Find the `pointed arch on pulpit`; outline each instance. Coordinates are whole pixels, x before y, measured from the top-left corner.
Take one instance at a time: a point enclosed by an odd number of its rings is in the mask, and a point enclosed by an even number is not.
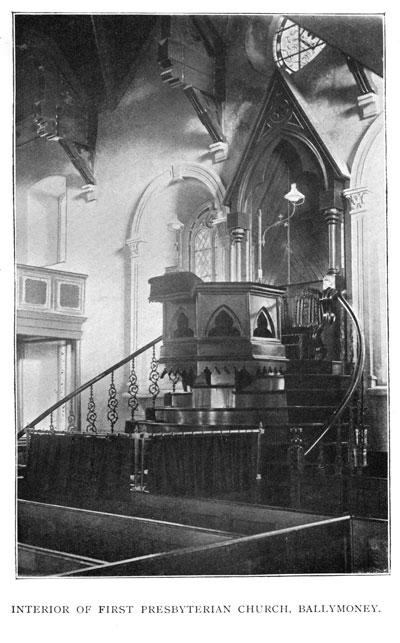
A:
[[[222,305],[213,312],[206,327],[206,336],[211,337],[224,337],[241,336],[243,333],[241,325],[238,318],[231,308],[225,305]]]
[[[194,332],[191,326],[190,321],[190,317],[188,312],[185,308],[181,306],[176,312],[172,318],[168,330],[168,334],[171,339],[181,339],[194,336]]]
[[[253,330],[253,337],[266,338],[276,338],[276,333],[273,321],[271,316],[268,311],[266,307],[263,306],[258,312]]]

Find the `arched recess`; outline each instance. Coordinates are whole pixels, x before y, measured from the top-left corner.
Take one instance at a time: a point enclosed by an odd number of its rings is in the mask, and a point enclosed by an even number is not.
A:
[[[302,160],[306,169],[316,171],[322,179],[324,189],[328,189],[330,181],[329,172],[327,166],[320,151],[313,141],[308,138],[305,132],[300,131],[294,126],[289,123],[287,123],[273,130],[266,130],[257,142],[257,145],[252,154],[252,158],[248,164],[239,185],[237,204],[238,210],[242,212],[245,205],[246,197],[249,182],[256,168],[260,164],[262,157],[267,158],[277,146],[283,142],[286,142],[294,148],[299,156]]]
[[[306,101],[295,84],[277,70],[273,76],[246,148],[225,197],[225,202],[232,210],[248,214],[244,219],[248,225],[248,231],[239,242],[242,247],[235,255],[241,257],[241,273],[246,279],[255,280],[259,279],[277,285],[299,284],[302,278],[309,286],[319,285],[328,268],[333,255],[330,247],[327,253],[327,231],[322,229],[320,206],[325,212],[336,207],[349,176],[348,168],[335,151],[335,147],[320,125],[312,117]],[[315,187],[315,199],[310,200],[308,194],[303,206],[296,208],[296,214],[289,220],[288,203],[282,199],[291,187],[276,175],[279,168],[276,159],[276,150],[286,148],[292,150],[287,159],[290,171],[287,178],[294,178],[301,192],[299,172],[311,179]],[[298,270],[303,265],[309,267],[308,274],[300,275],[289,264],[293,250],[291,223],[298,226],[297,261]],[[266,269],[274,267],[274,253],[280,259],[286,254],[287,272],[283,275],[283,266],[274,273]],[[259,191],[271,201],[265,209],[260,201],[250,194],[259,183]],[[310,225],[301,231],[300,218],[306,215],[310,218]],[[312,240],[312,236],[321,223],[321,227],[316,239]],[[343,230],[339,223],[337,234],[339,240]],[[276,236],[279,232],[282,238],[274,241],[271,236]],[[271,171],[275,172],[274,181],[269,181]],[[316,248],[321,256],[314,262]],[[342,258],[340,254],[338,265],[342,269]],[[294,167],[290,167],[290,159],[294,160]],[[260,247],[262,239],[265,241],[264,248]],[[270,245],[268,249],[268,234]],[[332,240],[331,246],[336,245]]]
[[[222,305],[214,311],[207,324],[205,335],[209,337],[216,337],[221,336],[225,337],[234,336],[242,336],[242,330],[240,322],[238,318],[231,308],[225,305]]]
[[[256,279],[260,248],[259,243],[260,227],[262,236],[261,263],[264,282],[274,285],[283,286],[305,283],[311,284],[321,281],[328,267],[328,229],[319,210],[320,194],[329,188],[329,178],[326,166],[319,151],[304,135],[292,131],[288,128],[266,134],[260,139],[252,159],[242,179],[238,193],[238,210],[249,214],[251,226],[249,237],[250,274]],[[292,183],[296,183],[297,187],[305,196],[304,204],[297,206],[294,215],[291,206],[283,196],[289,191]]]
[[[179,265],[185,269],[189,267],[187,261],[183,261],[188,255],[186,250],[178,255],[177,251],[186,235],[178,228],[189,229],[194,217],[210,203],[214,204],[217,220],[224,221],[226,208],[223,204],[225,190],[221,179],[212,171],[197,163],[182,163],[173,166],[151,181],[143,193],[133,215],[126,244],[130,251],[127,258],[127,279],[129,283],[129,305],[127,306],[128,349],[133,351],[154,337],[160,334],[162,326],[161,305],[148,303],[148,278],[165,273],[166,268]]]

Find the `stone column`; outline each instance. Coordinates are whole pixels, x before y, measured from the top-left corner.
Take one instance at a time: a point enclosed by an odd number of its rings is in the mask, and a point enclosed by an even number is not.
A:
[[[320,209],[324,217],[328,227],[328,268],[324,283],[324,289],[328,287],[336,288],[338,285],[338,276],[343,277],[343,245],[342,241],[343,231],[342,229],[344,204],[342,194],[337,185],[333,188],[324,192],[320,195]]]
[[[367,204],[368,189],[364,187],[345,189],[343,194],[348,204],[348,213],[350,217],[351,235],[352,284],[353,304],[361,321],[364,319],[364,305],[365,301],[364,294],[364,290],[366,283],[364,252],[365,246],[365,228],[366,224],[365,219],[367,209],[366,202]]]
[[[139,247],[140,243],[146,243],[141,239],[138,237],[127,240],[126,244],[130,252],[130,318],[129,322],[130,326],[130,334],[129,338],[130,348],[130,352],[135,351],[138,347],[138,287],[139,265],[139,255],[140,257]]]
[[[249,215],[245,213],[235,212],[228,214],[227,221],[231,239],[231,270],[230,281],[244,281],[244,275],[248,274],[248,267],[242,272],[242,245],[249,227]]]
[[[371,279],[370,272],[373,268],[370,261],[366,260],[365,254],[367,242],[366,220],[368,195],[369,191],[366,187],[346,189],[343,193],[349,205],[349,214],[351,218],[351,243],[352,265],[352,284],[353,304],[366,336],[368,380],[368,388],[376,387],[377,378],[374,372],[374,343],[373,330],[371,326],[373,303],[371,299],[370,288]]]

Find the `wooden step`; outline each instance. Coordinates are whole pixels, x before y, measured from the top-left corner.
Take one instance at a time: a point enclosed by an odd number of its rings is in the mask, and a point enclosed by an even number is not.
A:
[[[346,390],[350,383],[350,376],[346,375],[319,374],[303,373],[295,372],[297,373],[287,373],[285,376],[285,385],[286,389],[294,389],[298,388],[303,389],[327,389]]]
[[[345,391],[329,388],[325,389],[321,388],[320,389],[298,388],[288,388],[286,391],[286,398],[289,406],[296,406],[300,405],[313,406],[338,406],[345,394]]]

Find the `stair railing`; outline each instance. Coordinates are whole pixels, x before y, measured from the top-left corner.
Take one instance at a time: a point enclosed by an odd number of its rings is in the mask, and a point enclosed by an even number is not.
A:
[[[311,453],[340,418],[350,402],[361,381],[363,372],[365,356],[365,345],[363,335],[359,321],[354,311],[348,302],[341,293],[332,288],[328,288],[323,293],[321,304],[323,308],[323,324],[335,322],[335,315],[332,309],[333,300],[337,300],[350,316],[355,327],[357,339],[357,350],[355,364],[352,374],[349,387],[339,406],[335,410],[323,428],[319,436],[305,452],[304,457]]]
[[[150,342],[95,376],[49,407],[17,433],[17,439],[21,438],[30,430],[35,428],[46,416],[50,418],[50,431],[54,433],[53,415],[56,410],[69,402],[71,403],[68,418],[68,431],[78,430],[75,424],[76,416],[74,403],[79,395],[84,391],[89,389],[88,412],[86,418],[88,423],[86,431],[97,433],[96,424],[97,416],[93,388],[95,384],[109,375],[111,375],[110,383],[108,391],[107,416],[113,434],[118,417],[117,406],[118,408],[117,392],[114,381],[114,372],[131,361],[131,366],[128,385],[129,397],[128,402],[132,421],[138,405],[137,393],[138,394],[137,378],[135,370],[135,358],[149,350],[153,349],[150,367],[150,385],[148,391],[152,399],[153,408],[159,391],[158,382],[159,377],[157,369],[158,363],[155,353],[155,347],[162,339],[162,335]]]

